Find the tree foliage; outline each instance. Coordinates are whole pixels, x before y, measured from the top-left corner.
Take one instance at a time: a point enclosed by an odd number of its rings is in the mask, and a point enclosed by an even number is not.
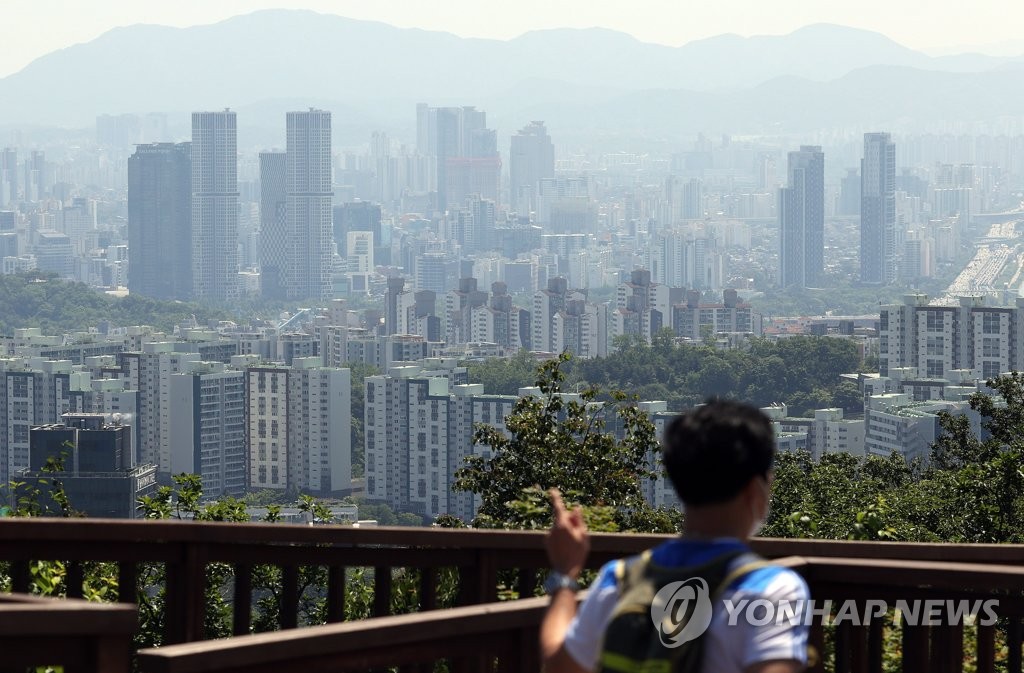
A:
[[[104,322],[120,325],[151,325],[166,331],[194,316],[202,324],[210,320],[229,319],[232,313],[192,303],[157,300],[136,295],[117,298],[99,292],[82,283],[61,280],[56,275],[32,272],[27,274],[0,275],[0,334],[11,334],[15,328],[36,327],[49,334],[60,334],[87,329]]]
[[[843,454],[825,455],[816,463],[806,454],[782,454],[778,457],[771,515],[763,534],[773,536],[969,543],[1024,543],[1024,376],[1014,372],[987,382],[995,394],[977,393],[970,398],[970,407],[981,417],[981,430],[972,427],[969,415],[940,414],[941,433],[934,445],[928,464],[908,464],[900,455],[859,459]]]
[[[488,528],[541,528],[548,524],[551,514],[545,502],[547,489],[559,488],[570,501],[587,507],[592,516],[600,512],[617,530],[673,530],[673,522],[666,514],[653,511],[644,500],[643,484],[657,476],[649,459],[659,451],[654,427],[647,415],[636,406],[635,401],[618,392],[610,392],[611,401],[599,401],[600,389],[591,386],[575,394],[567,394],[563,387],[566,378],[562,367],[571,360],[568,353],[539,365],[536,383],[540,394],[521,397],[505,420],[505,432],[487,424],[478,426],[474,439],[476,446],[489,449],[488,456],[479,451],[466,459],[466,466],[456,472],[455,491],[473,492],[482,499],[473,525]]]

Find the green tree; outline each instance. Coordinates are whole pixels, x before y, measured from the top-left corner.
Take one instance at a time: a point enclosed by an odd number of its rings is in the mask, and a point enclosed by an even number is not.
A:
[[[546,525],[550,512],[546,504],[538,510],[538,502],[549,488],[559,488],[572,501],[592,509],[607,507],[618,530],[635,530],[638,526],[666,525],[667,518],[652,513],[643,496],[643,482],[656,476],[648,461],[659,452],[653,423],[622,393],[612,393],[610,402],[598,402],[599,389],[591,386],[576,395],[565,394],[563,368],[572,358],[566,353],[539,366],[537,380],[539,395],[521,397],[505,420],[507,433],[485,424],[477,427],[474,443],[490,448],[490,457],[477,454],[466,459],[466,466],[457,471],[453,490],[476,493],[482,501],[473,525],[488,528],[534,528]],[[621,428],[621,439],[617,438],[614,428]]]

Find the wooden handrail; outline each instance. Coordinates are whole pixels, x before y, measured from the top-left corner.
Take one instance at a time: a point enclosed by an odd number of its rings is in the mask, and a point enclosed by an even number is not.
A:
[[[368,620],[140,651],[138,660],[142,673],[235,673],[261,671],[284,673],[317,670],[344,671],[428,663],[441,659],[465,657],[487,662],[486,671],[497,660],[500,671],[536,671],[536,633],[548,599],[538,598]],[[839,588],[859,587],[866,595],[891,602],[919,597],[922,589],[950,596],[992,597],[1020,604],[1024,589],[1024,567],[919,561],[867,561],[859,559],[796,556],[779,559],[780,564],[802,573],[810,582],[812,595],[824,598],[840,597]],[[904,671],[960,671],[964,660],[962,624],[941,624],[933,626],[902,626]],[[836,626],[833,669],[839,673],[882,670],[884,620]],[[977,671],[993,671],[994,663],[992,631],[978,628]],[[820,652],[825,652],[822,628],[812,637]],[[872,566],[879,571],[872,577]]]
[[[14,594],[0,595],[0,647],[5,667],[23,667],[49,665],[62,665],[68,670],[86,671],[98,673],[128,673],[131,669],[132,637],[137,627],[137,614],[133,607],[123,605],[96,603],[73,599],[60,599]]]
[[[484,642],[489,648],[472,647],[472,654],[491,654],[492,636],[515,642],[512,635],[525,630],[531,633],[530,651],[537,648],[535,633],[548,602],[546,598],[529,599],[447,609],[443,611],[374,618],[359,621],[142,650],[138,654],[139,668],[144,673],[188,673],[240,671],[279,671],[348,670],[354,668],[353,664],[391,666],[422,662],[458,654],[462,645]]]

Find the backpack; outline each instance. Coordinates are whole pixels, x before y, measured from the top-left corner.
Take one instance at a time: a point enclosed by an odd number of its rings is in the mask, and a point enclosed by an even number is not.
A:
[[[750,552],[737,550],[723,554],[704,564],[684,567],[666,567],[653,563],[650,550],[637,557],[617,561],[615,570],[620,596],[605,633],[598,669],[600,673],[699,673],[703,657],[703,638],[699,637],[710,626],[711,609],[725,589],[736,580],[770,563]],[[664,615],[661,625],[654,622],[654,615]],[[734,571],[728,570],[737,558]]]

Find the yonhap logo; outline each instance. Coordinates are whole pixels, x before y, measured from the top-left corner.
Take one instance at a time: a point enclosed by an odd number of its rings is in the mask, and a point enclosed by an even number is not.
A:
[[[658,591],[651,604],[651,618],[657,629],[662,645],[667,648],[675,648],[695,639],[706,631],[712,621],[712,607],[708,585],[704,578],[693,577],[686,580],[669,583]]]

